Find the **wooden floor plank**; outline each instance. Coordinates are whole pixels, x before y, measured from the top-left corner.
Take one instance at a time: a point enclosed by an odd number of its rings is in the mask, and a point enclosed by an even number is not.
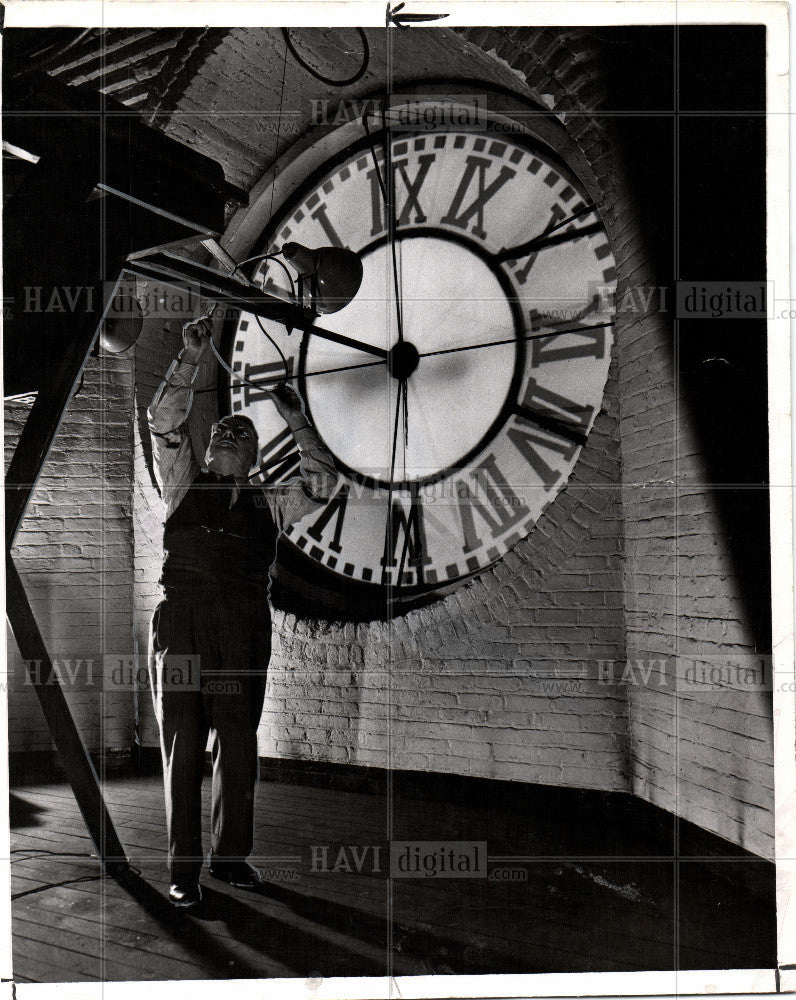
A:
[[[72,952],[61,943],[53,944],[41,940],[38,936],[34,939],[29,939],[24,934],[14,931],[12,963],[15,970],[19,967],[23,974],[36,976],[39,966],[48,970],[48,976],[37,981],[52,982],[71,982],[84,980],[97,981],[102,980],[102,969],[100,960],[90,955],[82,955]],[[52,974],[59,978],[49,978]]]
[[[494,908],[505,909],[513,904],[504,899],[490,900],[496,889],[488,883],[472,883],[466,902],[452,884],[439,882],[435,888],[438,906],[458,915],[456,919],[448,921],[448,930],[461,930],[463,937]],[[544,907],[543,891],[545,883],[532,883],[521,888],[524,898],[519,906],[513,905],[515,920],[512,927],[497,934],[479,933],[480,940],[499,952],[512,949],[527,933],[526,923]],[[403,883],[394,887],[393,915],[397,924],[406,919],[411,927],[412,915],[422,908],[427,889],[421,884]],[[385,899],[373,898],[385,885],[384,881],[363,876],[356,880],[357,887],[356,904],[362,912],[386,913]],[[586,945],[592,934],[590,926],[583,931],[587,940],[580,943],[565,914],[563,920],[557,920],[555,914],[548,914],[547,929],[552,933],[559,929],[570,944]],[[656,945],[662,932],[652,924],[652,931],[644,932],[645,925],[624,934],[625,938],[634,942],[639,952],[643,953],[645,944]],[[353,886],[354,880],[336,880],[333,884],[321,877],[316,877],[314,885],[300,887],[297,892],[308,891],[313,898],[322,899],[334,883],[339,887]],[[580,903],[588,909],[599,910],[610,923],[613,908],[607,899],[590,899],[588,891],[581,894]],[[79,876],[85,873],[85,864],[65,861],[62,866],[64,873]],[[22,874],[39,878],[37,865],[15,864]],[[99,894],[102,889],[89,883],[84,886],[86,892]],[[673,912],[658,914],[664,924],[673,920]],[[344,897],[342,893],[333,891],[330,895],[338,904]],[[614,931],[614,948],[619,941]],[[161,889],[165,893],[165,881]]]

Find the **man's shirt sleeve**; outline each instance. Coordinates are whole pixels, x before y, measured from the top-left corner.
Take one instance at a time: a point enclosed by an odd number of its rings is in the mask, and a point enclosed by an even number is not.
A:
[[[277,528],[282,531],[311,512],[322,508],[334,492],[338,479],[338,472],[332,455],[320,439],[314,428],[306,424],[292,433],[300,452],[299,473],[276,487],[262,487]]]
[[[199,366],[180,360],[179,355],[169,368],[148,409],[147,413],[152,445],[155,474],[168,517],[180,502],[197,473],[199,468],[194,456],[186,423],[193,401],[193,387]]]

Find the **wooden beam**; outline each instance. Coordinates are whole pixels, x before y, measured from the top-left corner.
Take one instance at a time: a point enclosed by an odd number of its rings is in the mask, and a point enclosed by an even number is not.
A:
[[[53,665],[13,559],[9,556],[6,562],[7,618],[22,656],[29,666],[29,674],[78,805],[101,862],[110,874],[119,875],[127,869],[128,863],[122,844],[106,806],[96,772],[73,718],[60,684],[48,682],[53,674]],[[31,665],[38,663],[43,669],[32,669]]]
[[[236,193],[225,181],[221,166],[143,124],[138,117],[99,94],[65,86],[42,75],[17,79],[7,94],[9,142],[42,157],[26,183],[19,188],[5,211],[6,231],[14,234],[13,244],[4,246],[5,275],[12,288],[92,288],[95,302],[101,303],[100,320],[90,307],[58,318],[41,309],[18,309],[6,327],[6,341],[36,373],[37,397],[24,425],[6,475],[6,541],[7,617],[24,660],[45,667],[46,682],[39,681],[39,670],[30,670],[31,678],[68,779],[103,866],[118,878],[129,870],[124,850],[105,803],[95,770],[74,721],[10,551],[65,412],[99,334],[103,318],[118,289],[126,256],[144,247],[164,244],[185,228],[188,239],[200,232],[216,232],[223,223],[225,199]],[[116,198],[90,199],[91,192],[101,183]],[[196,224],[185,221],[195,212]]]

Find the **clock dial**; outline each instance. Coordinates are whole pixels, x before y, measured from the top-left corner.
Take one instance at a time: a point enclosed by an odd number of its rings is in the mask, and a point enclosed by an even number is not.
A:
[[[242,313],[234,326],[230,347],[234,371],[253,382],[295,375],[315,426],[342,469],[337,492],[323,510],[293,525],[286,535],[309,559],[344,579],[380,587],[433,588],[459,580],[490,565],[527,534],[568,479],[601,405],[610,360],[615,272],[610,247],[595,207],[573,174],[548,149],[474,132],[374,135],[318,171],[263,235],[260,252],[277,250],[290,239],[311,247],[331,244],[356,250],[363,263],[363,283],[357,296],[341,311],[321,318],[326,329],[392,352],[384,364],[364,352]],[[261,435],[262,481],[276,483],[295,472],[299,457],[280,418],[260,390],[229,381],[230,409],[251,415]],[[257,274],[268,292],[289,298],[289,283],[281,268],[264,261]],[[394,178],[394,226],[382,195],[387,140]]]

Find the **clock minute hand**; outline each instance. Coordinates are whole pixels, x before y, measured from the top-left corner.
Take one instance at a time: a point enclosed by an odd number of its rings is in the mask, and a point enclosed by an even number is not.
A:
[[[516,344],[518,340],[527,341],[548,338],[565,334],[587,332],[593,330],[611,328],[613,324],[612,320],[604,323],[586,324],[581,324],[563,329],[549,330],[521,337],[513,337],[499,340],[489,341],[421,353],[418,357],[423,358],[443,355],[498,346],[504,346],[510,344]]]
[[[550,246],[562,244],[589,234],[602,230],[602,225],[599,221],[590,225],[559,233],[562,228],[597,209],[596,204],[585,204],[575,211],[569,216],[550,226],[529,240],[510,248],[504,248],[494,254],[493,259],[498,262],[517,259]]]

